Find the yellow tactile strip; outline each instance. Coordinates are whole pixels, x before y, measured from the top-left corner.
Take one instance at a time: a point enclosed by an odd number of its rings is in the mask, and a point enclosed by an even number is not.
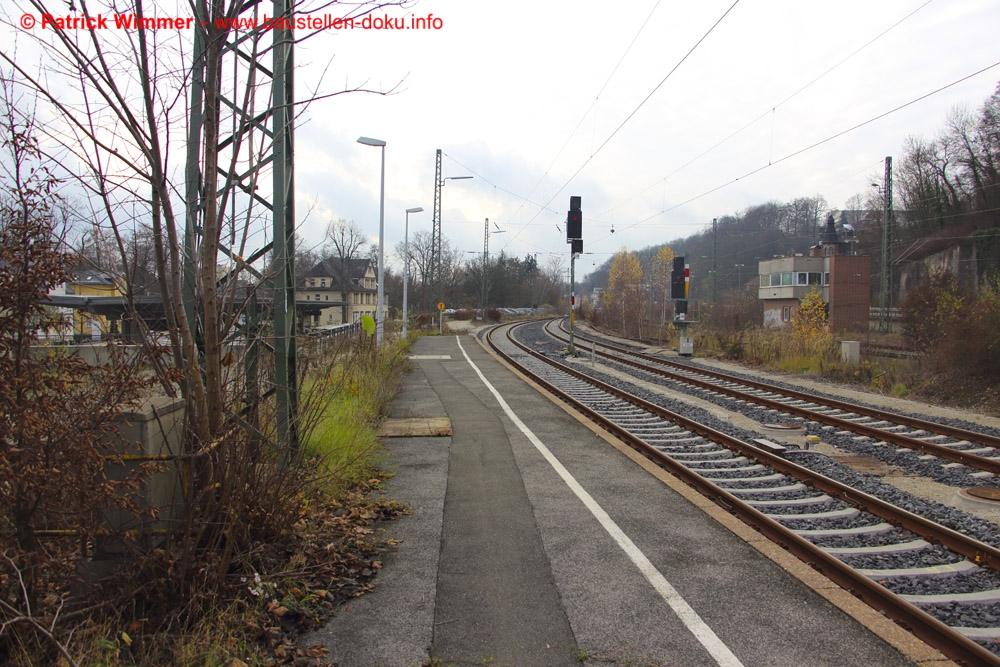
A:
[[[378,437],[386,438],[399,437],[433,437],[450,436],[452,432],[451,421],[446,417],[418,417],[416,418],[406,418],[388,419],[381,424],[378,433]]]

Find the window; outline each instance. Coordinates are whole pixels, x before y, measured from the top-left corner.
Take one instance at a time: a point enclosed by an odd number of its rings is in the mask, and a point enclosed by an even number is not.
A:
[[[792,272],[782,272],[781,275],[781,286],[792,286]]]
[[[811,286],[818,286],[822,285],[822,273],[816,272],[812,272],[808,274],[808,284]]]
[[[799,286],[808,285],[808,273],[804,272],[796,272],[795,275],[795,285]]]
[[[320,294],[316,294],[315,297],[316,297],[315,300],[317,301],[321,301]]]
[[[311,300],[310,299],[310,297],[307,293],[306,298],[307,301]]]
[[[830,283],[830,273],[826,271],[823,275],[823,285],[827,285],[827,287]]]
[[[328,301],[329,301],[329,295],[325,295],[325,300]]]
[[[760,274],[759,278],[760,282],[760,287],[765,288],[770,287],[770,274]]]
[[[309,284],[310,287],[315,287],[315,279],[310,279]]]
[[[320,279],[320,287],[326,288],[326,279],[324,278],[322,279]]]

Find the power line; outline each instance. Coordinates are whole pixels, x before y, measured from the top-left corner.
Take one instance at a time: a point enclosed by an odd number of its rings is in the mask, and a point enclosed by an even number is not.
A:
[[[887,28],[816,77],[755,118],[685,163],[675,169],[657,181],[616,205],[609,210],[619,207],[654,188],[729,141],[770,114],[773,116],[777,109],[788,102],[883,37],[931,3],[934,0],[927,1]]]
[[[928,0],[901,18],[817,76],[802,86],[756,118],[654,183],[595,217],[599,219],[607,213],[652,189],[725,143],[797,96],[880,39],[930,4],[934,0]],[[545,204],[538,204],[498,186],[494,186],[521,200],[521,204],[511,217],[512,219],[526,201],[538,207],[538,211],[511,236],[505,247],[520,239],[520,235],[537,217],[543,210],[560,214],[549,206],[556,198],[652,97],[735,7],[740,1],[736,0],[617,127],[605,139]],[[571,140],[604,91],[658,6],[658,1],[630,43],[593,101],[542,176],[529,193],[528,198],[534,192]],[[768,164],[776,164],[792,156],[786,156],[776,161],[770,161],[770,155]],[[690,200],[686,203],[716,191],[712,190]],[[677,207],[672,207],[650,217],[654,217]],[[642,220],[623,229],[629,229],[644,221]],[[739,178],[744,178],[756,172],[751,172]]]
[[[941,92],[1000,65],[1000,60],[974,72],[889,110],[821,140],[754,169],[742,175],[714,187],[679,203],[651,215],[623,228],[630,229],[642,223],[695,201],[732,185],[739,181],[749,177],[792,158],[798,156],[844,135],[861,128]]]
[[[567,180],[565,184],[558,189],[546,204],[546,206],[558,196],[576,177],[589,163],[620,131],[679,68],[735,7],[741,0],[737,0],[730,6],[675,65],[666,75],[608,136]]]
[[[577,124],[571,132],[564,143],[536,183],[529,192],[527,197],[531,196],[546,177],[553,166],[558,160],[596,104],[616,73],[659,5],[661,0],[657,0],[655,4],[637,31],[593,100],[581,117]],[[512,236],[505,246],[509,244],[540,214],[541,210],[549,210],[546,205],[539,207],[539,211]],[[509,223],[522,207],[518,206],[508,220]],[[527,201],[526,197],[522,201]]]

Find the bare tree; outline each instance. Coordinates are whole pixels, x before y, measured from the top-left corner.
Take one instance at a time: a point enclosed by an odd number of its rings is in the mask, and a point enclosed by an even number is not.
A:
[[[430,230],[419,230],[409,236],[408,244],[396,243],[394,254],[402,266],[406,265],[406,246],[408,245],[410,275],[408,279],[408,289],[411,296],[412,303],[417,304],[424,303],[427,292],[431,269],[432,255],[432,234]],[[447,239],[443,239],[442,243],[447,243]]]
[[[325,233],[324,253],[336,260],[336,265],[341,273],[336,277],[342,285],[349,285],[351,263],[356,259],[361,259],[372,254],[365,249],[368,244],[368,238],[354,221],[339,219],[329,223]]]
[[[537,292],[537,298],[540,304],[547,302],[557,306],[563,299],[564,288],[567,284],[567,277],[566,258],[564,254],[558,254],[549,256],[540,274],[540,282]]]
[[[293,372],[277,381],[277,355],[268,355],[267,328],[252,315],[258,301],[294,308],[288,288],[272,299],[266,263],[276,242],[294,250],[293,238],[273,239],[271,221],[292,199],[273,202],[286,163],[271,157],[290,146],[275,141],[298,122],[308,100],[272,99],[271,76],[291,70],[270,66],[273,54],[290,50],[290,30],[234,30],[232,19],[257,13],[259,5],[238,0],[191,0],[191,30],[76,30],[70,21],[23,33],[40,57],[20,57],[12,43],[0,46],[5,78],[36,99],[44,123],[35,127],[41,147],[61,152],[75,186],[89,197],[86,208],[110,235],[124,274],[126,295],[142,352],[163,393],[183,398],[185,426],[181,469],[185,525],[170,536],[176,567],[161,572],[173,593],[186,602],[217,597],[193,595],[222,585],[250,551],[263,526],[295,503],[297,467],[294,428],[282,430],[296,415],[269,396],[290,390],[284,380],[296,383],[293,354],[281,359]],[[134,307],[140,272],[151,256],[166,325],[165,335],[151,331]],[[121,2],[97,0],[70,6],[73,16],[92,18],[122,14]],[[177,7],[152,0],[128,0],[136,20],[171,16]],[[28,0],[37,15],[67,16],[65,1]],[[343,9],[355,17],[391,3],[361,3]],[[296,15],[321,7],[289,2]],[[355,91],[388,93],[359,86],[330,94]]]
[[[269,212],[261,205],[274,135],[263,125],[272,112],[267,69],[259,65],[287,36],[281,31],[241,31],[241,59],[232,54],[235,19],[255,8],[237,0],[194,0],[190,6],[195,19],[191,30],[93,30],[83,33],[60,24],[25,33],[43,52],[37,69],[5,47],[0,52],[19,84],[35,92],[53,119],[44,130],[47,140],[62,146],[82,167],[75,176],[103,212],[102,228],[111,231],[126,276],[135,275],[128,237],[143,227],[152,234],[157,287],[164,301],[173,365],[183,372],[178,379],[162,382],[164,391],[185,397],[192,448],[204,447],[226,429],[226,378],[222,367],[223,347],[240,320],[246,296],[238,291],[244,271],[260,286],[261,270],[254,273],[243,257],[259,257],[267,242]],[[170,15],[170,9],[145,0],[133,1],[135,20]],[[118,15],[121,7],[99,1],[99,6],[81,5],[81,16]],[[65,5],[45,0],[30,0],[37,14],[65,15]],[[353,5],[346,10],[354,18],[391,3]],[[150,358],[158,357],[150,335],[142,339]],[[293,12],[305,15],[315,8],[297,4]],[[354,91],[384,93],[360,86],[332,94]],[[290,117],[307,102],[294,100]],[[224,57],[237,62],[232,68],[222,68]],[[186,159],[186,171],[172,167]]]

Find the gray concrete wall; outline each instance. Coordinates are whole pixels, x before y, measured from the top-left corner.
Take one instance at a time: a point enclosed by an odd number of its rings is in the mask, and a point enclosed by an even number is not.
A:
[[[107,442],[109,454],[119,453],[129,457],[137,455],[154,457],[181,453],[184,430],[184,399],[164,396],[154,396],[143,400],[139,406],[124,410],[116,420],[118,425],[116,432]],[[129,513],[114,509],[107,513],[106,521],[110,530],[140,530],[139,541],[142,546],[149,547],[160,538],[154,533],[166,528],[183,514],[180,462],[174,460],[152,461],[158,468],[138,488],[140,508],[156,510],[155,518],[138,521]],[[146,462],[129,458],[123,461],[110,461],[105,469],[109,479],[122,480],[136,473]],[[110,537],[99,545],[99,550],[106,553],[115,553],[125,547],[117,538]]]

